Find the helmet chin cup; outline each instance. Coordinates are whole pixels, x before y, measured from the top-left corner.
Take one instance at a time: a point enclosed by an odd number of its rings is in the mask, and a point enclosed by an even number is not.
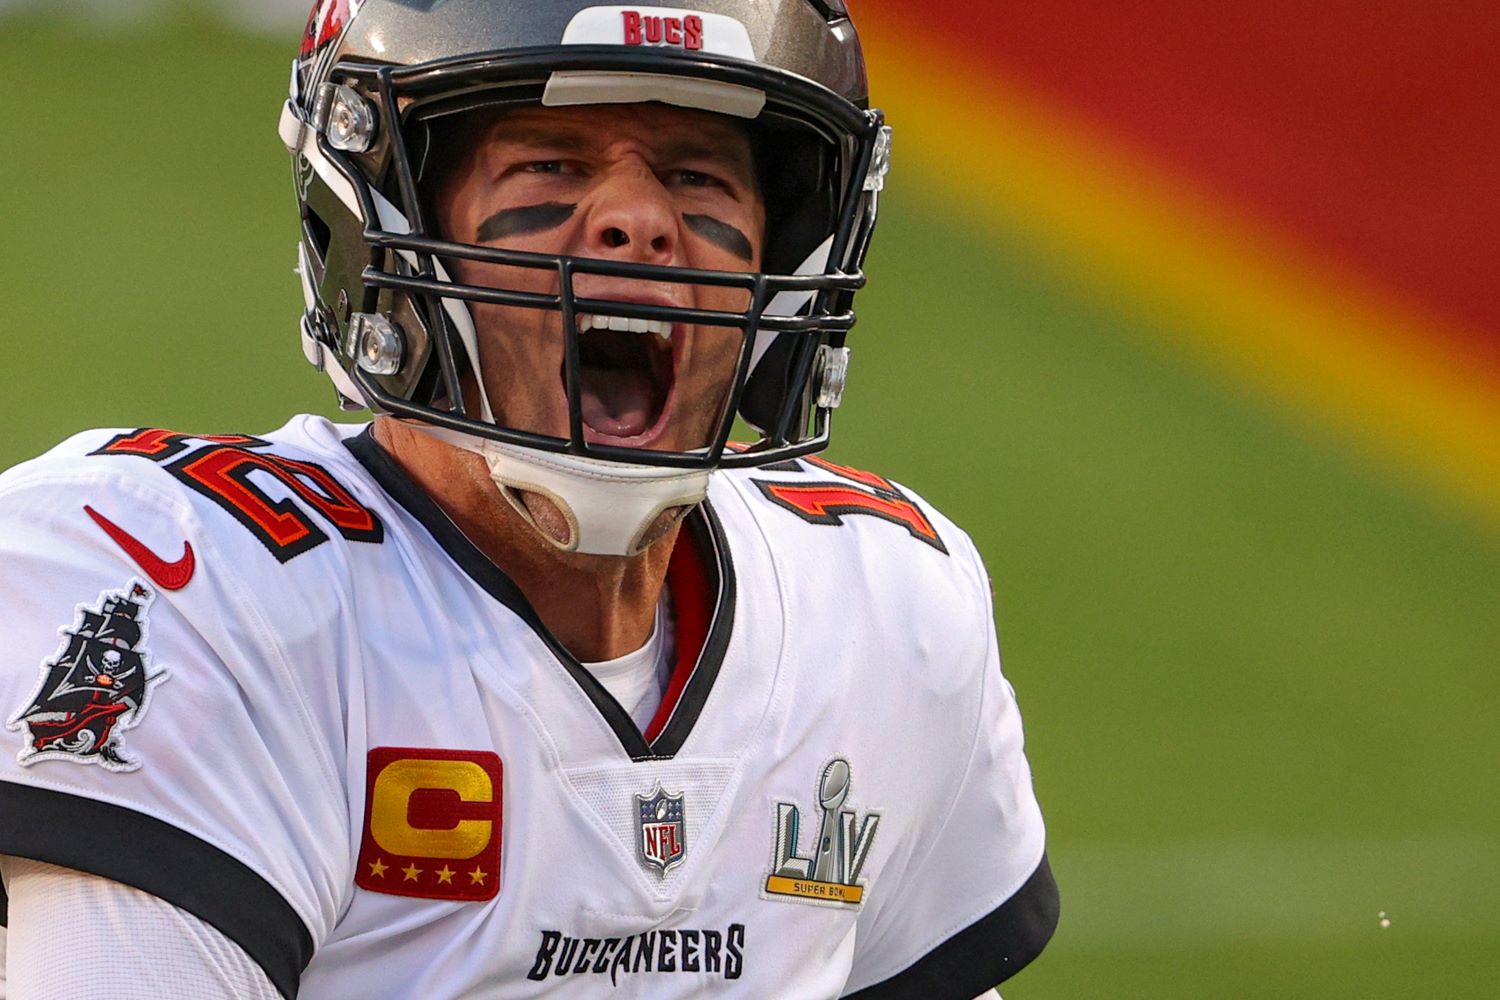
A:
[[[413,421],[407,425],[484,458],[492,479],[510,504],[541,537],[560,550],[582,554],[630,557],[644,552],[660,533],[652,531],[663,514],[675,508],[691,509],[706,497],[711,472],[706,469],[679,469],[623,463],[566,454],[554,454],[485,439]],[[549,501],[560,513],[569,531],[561,540],[537,521],[521,494],[533,493]]]

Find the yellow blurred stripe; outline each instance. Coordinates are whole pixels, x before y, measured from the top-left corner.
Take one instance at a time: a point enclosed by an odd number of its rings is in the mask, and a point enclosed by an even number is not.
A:
[[[1370,456],[1396,460],[1500,527],[1500,380],[1443,347],[1463,340],[1433,317],[1316,258],[1311,251],[1216,202],[1011,83],[955,62],[953,55],[874,16],[859,19],[872,65],[874,97],[896,128],[895,170],[915,170],[954,201],[956,210],[1026,234],[1075,276],[1239,383],[1327,420]]]

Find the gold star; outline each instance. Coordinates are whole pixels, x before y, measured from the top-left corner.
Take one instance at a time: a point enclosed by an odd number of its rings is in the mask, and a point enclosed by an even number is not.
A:
[[[417,881],[422,869],[417,868],[414,863],[401,870],[405,873],[404,881]]]
[[[389,866],[384,865],[383,861],[378,858],[370,864],[370,873],[372,877],[382,877]]]
[[[451,884],[452,876],[456,873],[445,864],[442,869],[438,870],[436,873],[439,879],[440,884],[444,883]]]
[[[487,877],[487,873],[482,870],[478,865],[475,870],[468,873],[471,879],[471,884],[478,884],[482,885]]]

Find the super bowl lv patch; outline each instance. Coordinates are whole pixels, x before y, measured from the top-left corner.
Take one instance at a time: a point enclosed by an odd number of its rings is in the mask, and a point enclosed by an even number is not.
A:
[[[41,665],[41,680],[25,706],[8,720],[7,729],[25,733],[25,742],[16,759],[25,766],[53,759],[98,765],[115,772],[135,771],[142,762],[124,746],[124,734],[141,722],[149,706],[152,690],[169,677],[166,669],[153,669],[147,645],[148,612],[157,594],[137,579],[122,589],[104,591],[93,604],[79,604],[74,625],[59,630],[64,640],[59,651]]]
[[[867,812],[856,828],[857,812],[842,808],[850,793],[851,769],[844,758],[835,758],[825,768],[819,780],[817,796],[821,812],[821,821],[809,855],[801,855],[801,809],[796,803],[777,803],[777,809],[772,869],[765,882],[764,891],[768,896],[789,897],[808,901],[856,906],[862,902],[865,887],[858,879],[874,841],[880,818],[879,813]]]

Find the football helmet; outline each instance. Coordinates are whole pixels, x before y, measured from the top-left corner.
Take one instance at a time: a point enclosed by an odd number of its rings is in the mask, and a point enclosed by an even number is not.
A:
[[[301,226],[297,260],[305,301],[300,333],[306,358],[331,378],[345,407],[394,416],[483,456],[503,494],[530,521],[520,491],[541,492],[562,510],[572,534],[550,540],[565,550],[621,555],[641,551],[661,513],[701,501],[713,468],[759,465],[821,450],[843,391],[853,310],[890,154],[890,130],[868,102],[864,56],[842,0],[697,0],[692,8],[592,4],[579,0],[319,0],[309,19],[278,130],[291,155]],[[523,251],[448,239],[434,226],[430,175],[447,126],[469,114],[529,105],[559,107],[652,101],[718,113],[745,123],[768,220],[757,270],[721,271]],[[657,333],[664,345],[679,324],[732,338],[736,361],[706,439],[680,451],[603,443],[586,429],[585,400],[608,365],[648,365],[659,383],[673,379],[670,347],[653,363],[635,346],[598,347],[602,330]],[[556,392],[567,396],[568,431],[508,424],[489,399],[476,313],[487,306],[555,313],[563,350]],[[580,277],[737,290],[743,309],[709,309],[586,297]],[[508,287],[457,280],[466,260],[534,279]],[[731,444],[738,415],[749,441]],[[546,272],[548,291],[537,291],[536,272]],[[652,389],[657,409],[666,387]]]

